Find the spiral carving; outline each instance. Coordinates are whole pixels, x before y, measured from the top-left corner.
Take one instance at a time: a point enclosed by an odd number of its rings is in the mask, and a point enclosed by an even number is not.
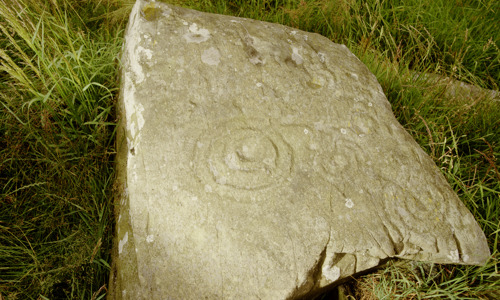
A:
[[[278,132],[266,120],[250,119],[235,119],[216,124],[201,134],[196,143],[194,151],[194,170],[199,179],[205,183],[206,190],[210,192],[214,189],[259,190],[269,188],[278,184],[290,176],[293,165],[293,150]]]

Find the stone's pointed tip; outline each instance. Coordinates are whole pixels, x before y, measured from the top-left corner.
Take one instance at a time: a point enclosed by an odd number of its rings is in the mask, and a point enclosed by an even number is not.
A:
[[[352,275],[376,266],[390,257],[431,261],[442,263],[484,264],[490,255],[486,239],[477,223],[431,160],[396,120],[376,78],[345,46],[335,44],[323,37],[276,24],[197,12],[152,1],[137,1],[130,18],[123,55],[122,90],[119,105],[121,120],[118,132],[117,183],[124,191],[117,203],[117,232],[114,245],[110,299],[248,299],[249,295],[262,299],[294,299],[312,294]]]

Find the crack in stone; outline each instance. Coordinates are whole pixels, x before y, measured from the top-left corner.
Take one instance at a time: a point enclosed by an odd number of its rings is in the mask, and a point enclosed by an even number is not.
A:
[[[314,287],[318,286],[319,283],[322,277],[322,269],[326,259],[328,246],[331,236],[331,230],[328,239],[315,264],[309,271],[306,276],[306,280],[300,286],[296,286],[295,291],[290,294],[286,299],[305,299],[310,292],[314,290]]]
[[[462,250],[459,239],[457,237],[454,231],[452,235],[452,236],[456,244],[458,253],[458,261],[460,262],[464,262],[464,259]]]
[[[383,229],[390,241],[393,247],[394,254],[392,255],[397,256],[400,254],[401,254],[404,249],[404,244],[401,242],[396,242],[392,236],[388,228],[384,223],[383,225]]]

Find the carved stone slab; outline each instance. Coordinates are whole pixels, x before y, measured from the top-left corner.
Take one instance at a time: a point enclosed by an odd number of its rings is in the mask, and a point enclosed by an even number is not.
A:
[[[183,9],[156,2],[137,1],[131,14],[124,47],[120,108],[122,125],[119,130],[117,228],[110,293],[110,299],[295,299],[309,296],[355,273],[378,265],[380,261],[390,257],[431,261],[441,263],[484,264],[490,253],[483,232],[432,161],[396,120],[376,78],[345,46],[335,44],[322,36],[274,24]]]

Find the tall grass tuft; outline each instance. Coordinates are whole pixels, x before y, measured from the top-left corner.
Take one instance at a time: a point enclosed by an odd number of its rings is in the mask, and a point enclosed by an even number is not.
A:
[[[0,133],[2,137],[0,151],[0,294],[8,299],[46,299],[103,298],[109,272],[109,246],[112,223],[110,198],[113,172],[112,166],[114,126],[113,103],[116,93],[117,56],[121,45],[121,34],[119,30],[106,26],[105,22],[87,22],[82,12],[105,13],[109,6],[63,0],[44,1],[30,0],[0,0],[0,81]]]

